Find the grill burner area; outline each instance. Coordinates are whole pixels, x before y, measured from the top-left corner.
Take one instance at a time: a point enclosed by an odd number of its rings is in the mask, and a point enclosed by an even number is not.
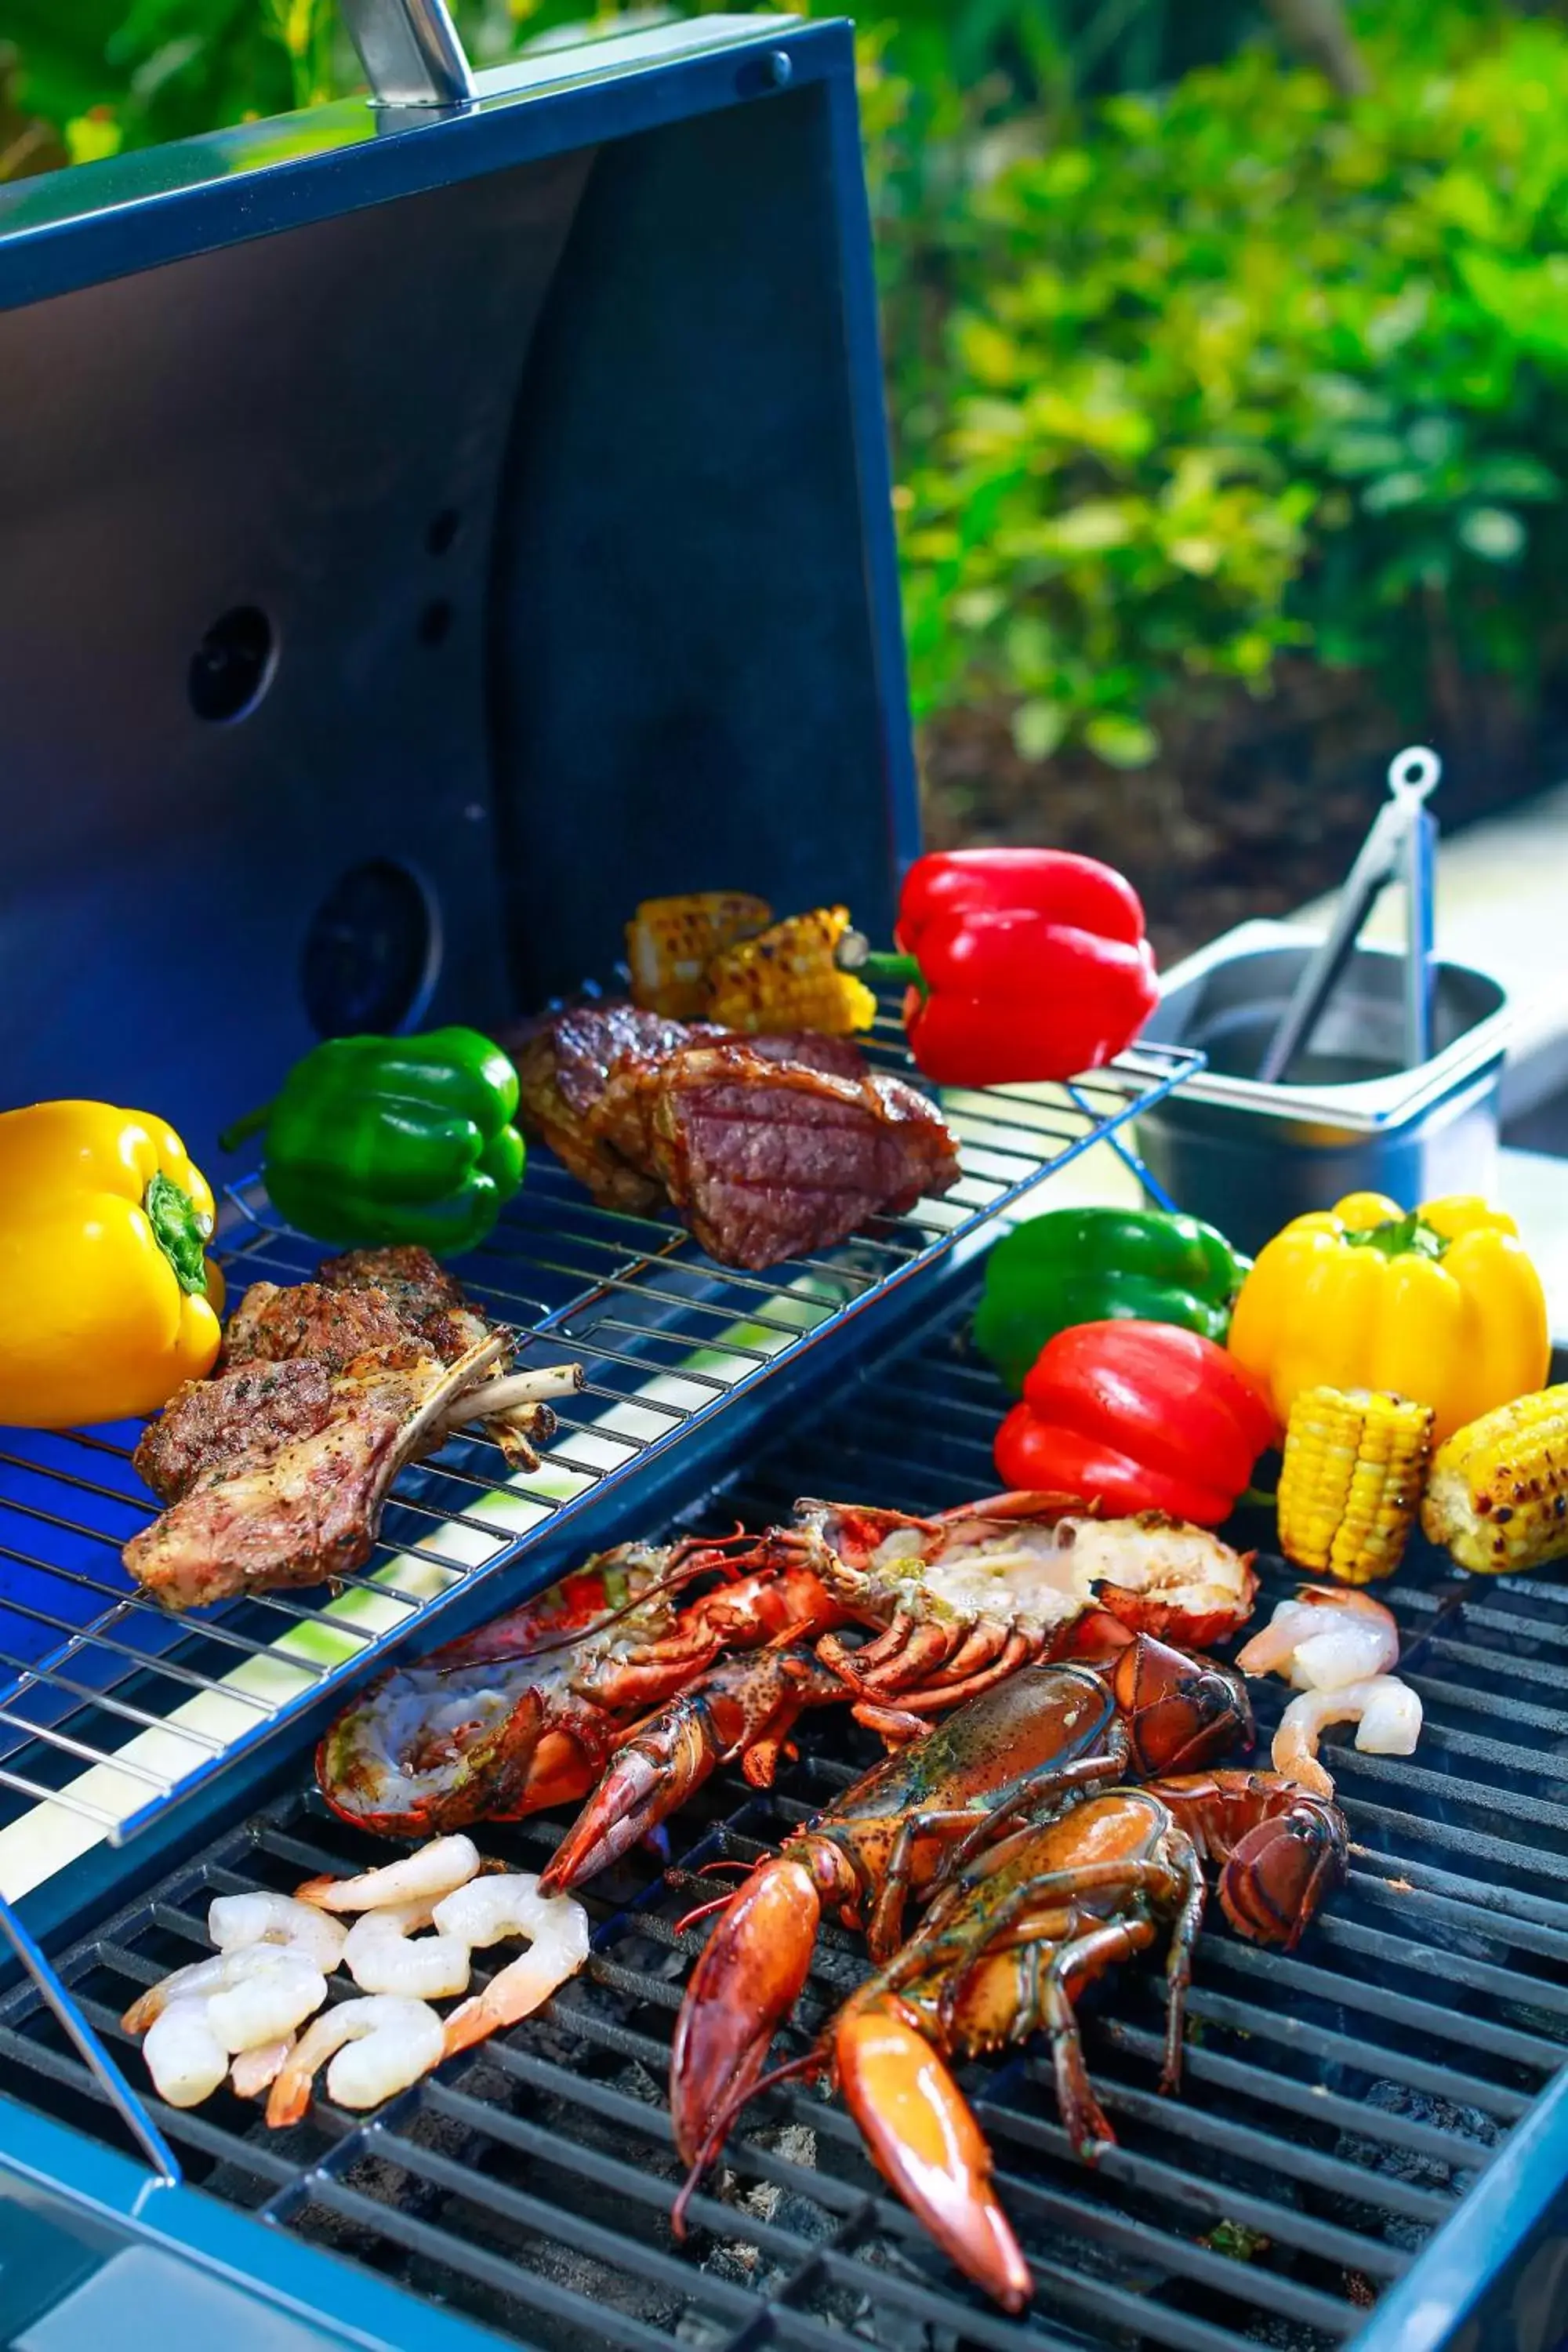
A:
[[[1328,1747],[1355,1844],[1351,1879],[1293,1958],[1243,1946],[1215,1916],[1197,1952],[1184,2096],[1155,2095],[1163,1999],[1158,1963],[1117,1972],[1084,2004],[1088,2058],[1121,2144],[1090,2173],[1068,2154],[1041,2047],[965,2074],[999,2160],[1001,2191],[1037,2279],[1031,2315],[1014,2324],[967,2290],[874,2174],[845,2109],[813,2090],[784,2086],[750,2110],[677,2249],[668,2221],[679,2178],[664,2106],[668,2045],[683,1979],[706,1927],[679,1941],[672,1923],[714,1885],[695,1871],[719,1856],[747,1861],[834,1794],[875,1749],[841,1717],[810,1719],[800,1760],[767,1795],[723,1775],[670,1824],[672,1872],[639,1853],[591,1891],[595,1956],[549,2009],[362,2122],[320,2103],[297,2129],[275,2135],[229,2094],[184,2116],[151,2103],[194,2183],[516,2340],[562,2352],[827,2346],[847,2333],[891,2352],[942,2352],[966,2346],[1317,2349],[1349,2338],[1561,2064],[1568,2041],[1568,1811],[1557,1794],[1567,1716],[1553,1700],[1568,1667],[1568,1591],[1534,1580],[1479,1587],[1428,1554],[1391,1590],[1427,1724],[1415,1759],[1363,1758],[1331,1736]],[[925,1510],[991,1490],[988,1441],[1003,1399],[963,1349],[966,1307],[688,1514],[684,1526],[778,1517],[799,1491]],[[116,2022],[134,1991],[202,1950],[210,1896],[363,1865],[389,1850],[335,1822],[304,1785],[213,1843],[64,1956],[62,1972],[140,2088],[145,2074]],[[0,2004],[8,2090],[98,2137],[116,2135],[109,2110],[29,1987]],[[808,2028],[863,1970],[857,1939],[826,1928],[809,1992]],[[538,1869],[563,1823],[549,1817],[475,1835],[509,1866]],[[1265,1570],[1262,1614],[1291,1586],[1277,1563]],[[1268,1737],[1279,1686],[1257,1685]]]

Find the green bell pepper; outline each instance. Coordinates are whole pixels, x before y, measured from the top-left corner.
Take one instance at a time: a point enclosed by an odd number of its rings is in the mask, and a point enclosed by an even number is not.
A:
[[[422,1244],[437,1255],[460,1255],[484,1240],[523,1178],[524,1143],[513,1121],[519,1100],[519,1077],[508,1056],[473,1029],[453,1026],[409,1037],[357,1036],[328,1040],[295,1065],[276,1101],[219,1139],[226,1150],[264,1124],[267,1130],[263,1172],[269,1199],[286,1222],[313,1239],[342,1244]]]
[[[984,1290],[973,1327],[975,1345],[1016,1394],[1042,1349],[1058,1332],[1082,1323],[1121,1318],[1177,1325],[1222,1344],[1228,1328],[1231,1303],[1249,1265],[1213,1227],[1180,1213],[1088,1206],[1047,1213],[1020,1224],[995,1244],[987,1260]]]

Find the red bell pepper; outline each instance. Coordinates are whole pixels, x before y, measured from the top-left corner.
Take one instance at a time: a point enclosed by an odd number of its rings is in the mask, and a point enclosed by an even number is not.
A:
[[[1095,859],[1066,852],[1002,846],[923,856],[911,866],[904,883],[895,935],[900,957],[868,957],[859,968],[877,977],[911,980],[904,1017],[910,1050],[920,1069],[941,1085],[971,1086],[1066,1080],[1100,1066],[1124,1049],[1141,1030],[1158,1000],[1155,967],[1138,897],[1124,877]]]
[[[1066,1493],[1113,1517],[1153,1509],[1210,1528],[1227,1517],[1249,1486],[1258,1459],[1279,1437],[1274,1412],[1260,1389],[1227,1351],[1195,1332],[1173,1325],[1116,1319],[1069,1327],[1047,1342],[1026,1381],[1022,1402],[1007,1414],[994,1440],[994,1464],[1006,1486]]]

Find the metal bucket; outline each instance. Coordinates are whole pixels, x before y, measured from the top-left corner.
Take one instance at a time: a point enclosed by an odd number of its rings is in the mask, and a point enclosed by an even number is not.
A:
[[[1170,972],[1145,1034],[1154,1042],[1200,1048],[1208,1067],[1138,1121],[1139,1148],[1152,1174],[1182,1208],[1219,1226],[1240,1249],[1255,1253],[1288,1219],[1359,1190],[1377,1190],[1406,1206],[1445,1192],[1495,1191],[1500,1081],[1509,1021],[1507,992],[1495,978],[1467,966],[1440,961],[1436,982],[1432,1057],[1414,1071],[1400,1068],[1403,957],[1396,951],[1358,945],[1289,1086],[1263,1086],[1252,1076],[1315,943],[1311,932],[1258,921],[1239,928]]]

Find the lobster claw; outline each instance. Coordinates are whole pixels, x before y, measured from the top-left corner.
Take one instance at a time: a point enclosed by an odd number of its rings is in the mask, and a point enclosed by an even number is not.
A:
[[[1217,1890],[1224,1911],[1237,1932],[1247,1940],[1294,1947],[1323,1900],[1343,1876],[1349,1861],[1344,1820],[1334,1807],[1302,1790],[1283,1809],[1257,1822],[1236,1844],[1218,1876]]]
[[[673,2042],[670,2082],[672,2122],[677,2149],[689,2167],[702,2167],[721,2145],[730,2122],[743,2105],[762,2074],[773,2034],[789,2016],[806,1980],[820,1921],[820,1897],[810,1874],[799,1863],[779,1857],[762,1864],[726,1906],[693,1970],[679,2016]]]
[[[785,1742],[802,1710],[842,1698],[840,1682],[801,1645],[781,1643],[756,1653],[721,1659],[660,1711],[625,1738],[612,1765],[542,1874],[542,1892],[551,1895],[568,1893],[631,1849],[689,1799],[718,1768],[738,1753],[752,1785],[768,1786]]]
[[[842,2015],[833,2041],[839,2085],[879,2171],[960,2270],[1011,2313],[1022,2312],[1032,2295],[1031,2275],[993,2185],[992,2154],[961,2090],[941,2057],[887,2000],[858,2007],[852,2002]]]

